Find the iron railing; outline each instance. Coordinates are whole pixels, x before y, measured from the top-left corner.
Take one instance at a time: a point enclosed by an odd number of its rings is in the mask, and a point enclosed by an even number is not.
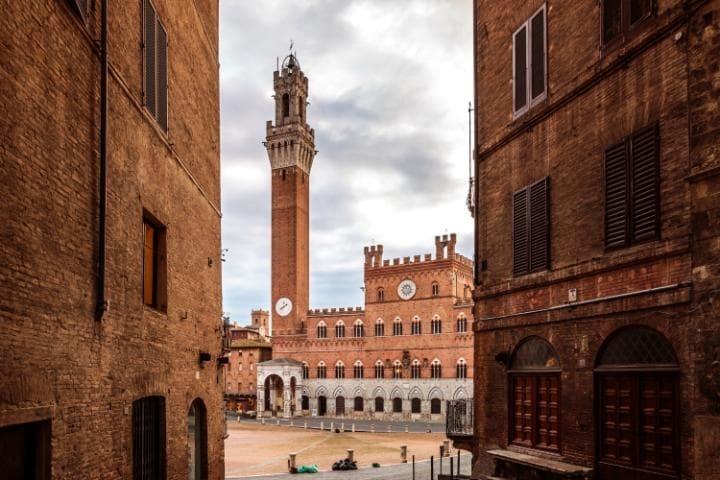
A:
[[[460,399],[458,400],[448,400],[446,406],[446,433],[448,437],[459,436],[473,436],[474,432],[473,423],[473,403],[472,399]]]

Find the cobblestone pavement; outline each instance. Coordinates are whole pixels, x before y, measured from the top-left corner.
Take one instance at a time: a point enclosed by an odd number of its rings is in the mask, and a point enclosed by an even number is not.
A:
[[[322,426],[326,431],[332,428],[343,428],[347,431],[351,431],[354,424],[356,432],[369,431],[373,430],[376,432],[413,432],[418,433],[420,432],[445,433],[445,425],[441,423],[410,422],[397,422],[366,420],[357,420],[345,418],[317,417],[299,417],[291,420],[294,427],[303,428],[306,422],[307,428],[318,429]],[[265,425],[274,425],[278,424],[290,427],[291,419],[265,418]],[[240,422],[262,423],[259,419],[245,418],[241,418]],[[237,417],[231,413],[228,416],[228,421],[237,422]]]
[[[227,477],[226,480],[283,480],[296,479],[319,480],[413,480],[412,463],[386,466],[379,468],[366,468],[353,471],[337,471],[321,472],[316,474],[298,475],[285,474],[244,477]],[[415,480],[430,480],[430,460],[415,463]],[[466,454],[461,456],[461,473],[468,479],[471,467],[471,455]],[[443,473],[446,475],[450,473],[450,459],[445,458],[442,463]],[[434,479],[437,479],[440,469],[440,460],[434,459]],[[458,459],[454,457],[454,462]]]

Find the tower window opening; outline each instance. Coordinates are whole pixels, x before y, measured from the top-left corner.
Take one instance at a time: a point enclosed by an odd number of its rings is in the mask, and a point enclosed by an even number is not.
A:
[[[290,98],[288,93],[282,95],[282,105],[283,117],[289,117],[290,113]]]

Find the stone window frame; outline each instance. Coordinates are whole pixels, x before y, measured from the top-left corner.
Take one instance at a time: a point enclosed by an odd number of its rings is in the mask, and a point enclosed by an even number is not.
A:
[[[340,360],[338,360],[335,365],[335,378],[338,379],[344,379],[345,377],[345,368],[344,363]]]
[[[421,362],[417,359],[414,359],[411,365],[411,378],[414,379],[421,379],[422,377],[422,366]]]
[[[439,359],[435,358],[431,363],[430,368],[431,375],[430,378],[435,379],[441,379],[442,377],[442,365]]]
[[[345,336],[345,326],[344,321],[341,319],[336,322],[335,327],[335,337],[338,338],[344,338]]]
[[[316,378],[321,379],[326,379],[327,377],[327,369],[326,365],[324,361],[320,361],[317,366],[316,369]]]
[[[467,361],[462,357],[460,358],[459,358],[456,364],[456,378],[459,379],[467,379]]]
[[[353,326],[353,334],[355,338],[361,338],[365,336],[364,327],[364,322],[360,319],[356,319]]]
[[[363,379],[364,377],[364,366],[361,360],[358,359],[354,364],[353,369],[353,375],[355,379]]]
[[[381,360],[377,360],[375,363],[375,378],[378,379],[384,379],[385,377],[385,368],[384,364]]]
[[[431,333],[435,335],[442,334],[442,321],[439,315],[435,314],[437,315],[434,315],[431,321]]]
[[[392,365],[392,371],[393,379],[401,379],[403,378],[402,371],[402,362],[399,360],[395,360]]]
[[[323,339],[327,338],[327,325],[325,321],[321,320],[317,325],[316,330],[317,334],[317,338],[322,339]]]
[[[384,327],[384,321],[380,316],[375,322],[375,335],[376,337],[380,337],[385,336]]]
[[[402,320],[398,315],[393,321],[393,336],[402,336],[403,334],[403,324]]]

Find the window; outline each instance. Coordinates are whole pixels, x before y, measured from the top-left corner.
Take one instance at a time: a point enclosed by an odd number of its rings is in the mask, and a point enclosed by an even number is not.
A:
[[[400,318],[396,318],[393,322],[393,335],[395,336],[399,336],[403,334],[403,327],[402,322]]]
[[[433,282],[431,286],[432,294],[433,297],[435,297],[439,296],[439,285],[437,282]]]
[[[339,360],[336,364],[335,369],[335,378],[338,379],[344,379],[345,377],[345,369],[344,364],[340,361]]]
[[[191,405],[188,414],[188,435],[189,457],[189,480],[206,480],[208,475],[207,456],[207,419],[206,410],[204,404],[201,399],[196,399]]]
[[[143,296],[144,304],[148,306],[165,312],[167,308],[167,290],[166,281],[167,277],[166,252],[166,241],[165,228],[146,213],[143,223],[144,248],[143,259]]]
[[[638,131],[617,144],[607,149],[604,154],[605,198],[605,243],[606,249],[622,248],[639,243],[660,239],[659,187],[659,129],[657,124]]]
[[[431,330],[432,334],[441,334],[442,332],[442,322],[440,318],[437,315],[432,319],[431,324]]]
[[[442,410],[441,409],[441,400],[437,398],[435,398],[431,400],[430,405],[431,409],[430,413],[433,414],[441,414]]]
[[[308,379],[309,377],[309,367],[307,363],[308,362],[303,362],[302,369],[302,378],[304,379]]]
[[[326,366],[324,362],[321,361],[318,365],[316,371],[317,375],[316,375],[318,379],[325,379],[327,374],[326,370]]]
[[[345,413],[345,398],[342,396],[337,396],[335,400],[335,411],[336,415],[343,416]]]
[[[414,379],[420,379],[422,375],[421,374],[421,365],[419,360],[416,359],[412,361],[411,368],[411,378]]]
[[[431,365],[431,378],[435,379],[439,379],[442,378],[442,367],[440,362],[438,359],[434,359]]]
[[[0,463],[2,467],[3,478],[14,479],[50,480],[50,474],[51,456],[51,421],[43,421],[0,427],[0,452],[2,452],[2,459]]]
[[[411,401],[411,413],[417,414],[421,413],[421,399],[419,398],[412,398]]]
[[[376,397],[374,401],[375,412],[384,412],[384,398],[382,397]]]
[[[376,320],[375,327],[375,336],[384,336],[384,324],[383,319],[379,318]]]
[[[456,368],[456,378],[459,379],[466,379],[467,377],[467,363],[464,358],[460,358],[457,363]]]
[[[285,117],[289,117],[290,113],[290,98],[288,93],[282,95],[282,116]]]
[[[144,105],[165,132],[168,128],[168,97],[167,74],[168,65],[167,60],[167,32],[157,16],[155,9],[150,0],[143,0],[143,48],[144,88]]]
[[[301,398],[301,409],[305,411],[309,410],[310,408],[309,396],[307,395],[302,395]]]
[[[354,378],[356,379],[360,379],[364,378],[364,368],[362,362],[359,360],[357,360],[354,365]]]
[[[414,335],[420,335],[422,332],[422,328],[420,319],[417,316],[413,318],[411,325],[411,333]]]
[[[539,102],[545,99],[547,95],[546,82],[546,29],[545,6],[543,6],[513,34],[513,86],[514,116],[517,117]]]
[[[534,448],[557,451],[559,447],[559,409],[560,387],[560,367],[555,351],[549,343],[538,337],[531,337],[521,343],[512,356],[508,374],[510,390],[509,408],[508,406],[510,430],[508,435],[511,443]]]
[[[133,426],[132,430],[133,448],[133,480],[156,480],[165,478],[165,402],[163,397],[153,396],[139,399],[133,402],[133,412],[132,416]]]
[[[357,412],[363,412],[364,410],[364,401],[363,397],[357,395],[354,399],[354,411]]]
[[[377,289],[377,302],[380,303],[384,302],[385,299],[384,294],[384,288],[381,287]]]
[[[317,328],[317,337],[320,338],[327,338],[327,327],[326,322],[322,321],[318,323]]]
[[[402,366],[401,361],[397,360],[393,362],[393,379],[402,379]]]
[[[549,269],[549,177],[539,181],[514,193],[513,198],[513,223],[512,227],[513,243],[513,275],[519,276],[538,271]]]
[[[402,413],[402,400],[400,397],[396,397],[392,399],[393,413]]]
[[[380,379],[384,378],[384,365],[381,360],[378,360],[375,365],[375,378]]]
[[[463,333],[467,332],[467,318],[463,315],[465,314],[460,314],[460,315],[457,320],[457,322],[456,329],[458,333]]]
[[[336,323],[335,330],[335,334],[336,338],[344,338],[345,336],[345,327],[344,322],[341,320]]]
[[[354,337],[359,338],[364,337],[364,325],[362,321],[363,320],[357,319],[354,324],[353,332],[354,336]]]
[[[639,23],[652,15],[652,0],[603,0],[602,5],[602,37],[603,45],[613,44],[617,41],[623,41],[625,36]]]

